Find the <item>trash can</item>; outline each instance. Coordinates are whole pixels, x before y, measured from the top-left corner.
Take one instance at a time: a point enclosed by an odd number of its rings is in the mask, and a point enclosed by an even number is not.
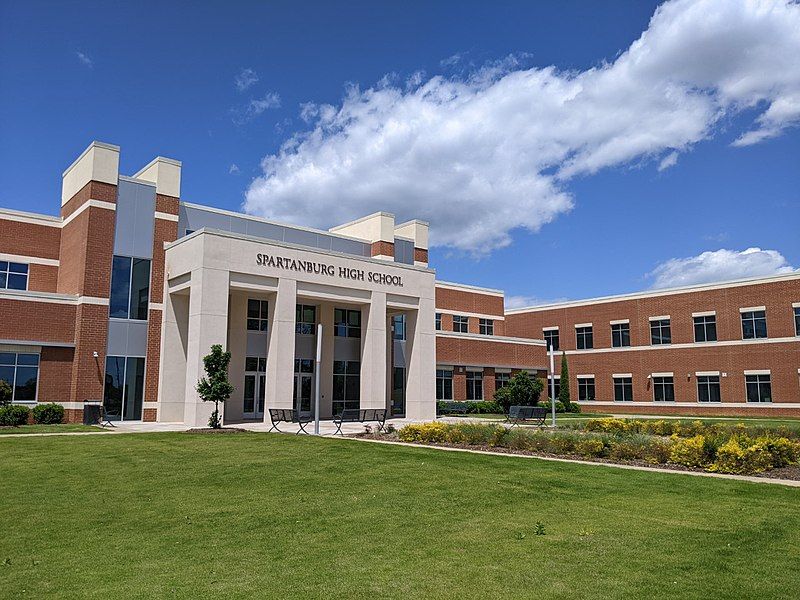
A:
[[[84,404],[83,415],[83,425],[95,425],[100,424],[101,410],[100,404]]]

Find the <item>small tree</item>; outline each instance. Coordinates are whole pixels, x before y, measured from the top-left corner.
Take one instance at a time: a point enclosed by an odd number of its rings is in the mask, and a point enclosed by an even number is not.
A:
[[[211,353],[206,355],[203,359],[206,376],[198,381],[196,389],[201,398],[205,402],[214,402],[215,408],[209,419],[209,427],[216,429],[221,427],[221,420],[219,414],[219,404],[225,402],[230,396],[234,390],[228,379],[228,368],[231,358],[231,353],[223,350],[220,344],[211,345]]]
[[[7,381],[0,379],[0,406],[6,406],[11,402],[12,396],[13,391],[10,385]]]
[[[569,412],[571,409],[570,386],[569,371],[567,359],[565,354],[562,350],[561,365],[560,387],[558,399],[563,405],[565,411]]]
[[[531,377],[527,371],[520,371],[514,375],[506,386],[496,391],[494,395],[494,401],[501,405],[504,411],[508,412],[510,406],[515,405],[536,405],[539,400],[544,385],[541,379],[536,377]]]

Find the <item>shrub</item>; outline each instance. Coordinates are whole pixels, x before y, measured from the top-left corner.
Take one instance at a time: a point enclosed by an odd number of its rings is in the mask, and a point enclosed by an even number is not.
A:
[[[419,424],[410,424],[400,429],[397,435],[401,441],[410,442],[439,443],[447,441],[447,432],[448,428],[447,424],[434,421],[434,422]]]
[[[670,455],[670,462],[691,467],[703,467],[707,466],[709,462],[706,455],[705,446],[705,438],[701,435],[697,435],[691,438],[679,438],[676,434],[673,438],[673,443]]]
[[[466,408],[466,414],[503,414],[503,408],[497,402],[491,401],[437,401],[437,415],[444,415],[456,413],[463,414]]]
[[[570,378],[567,358],[565,352],[562,350],[561,363],[561,368],[560,381],[565,383],[559,387],[559,392],[558,399],[568,412],[572,412],[572,405],[570,395],[570,385],[569,387]]]
[[[775,468],[787,466],[796,463],[800,461],[800,443],[794,442],[784,437],[771,438],[767,437],[757,438],[757,442],[762,442],[771,456],[772,467]]]
[[[541,379],[531,376],[527,371],[521,371],[512,376],[508,384],[494,393],[494,400],[503,408],[503,412],[507,413],[510,406],[515,405],[536,405],[544,388],[544,384]]]
[[[772,457],[765,441],[759,441],[747,446],[747,441],[734,436],[729,439],[726,443],[719,447],[715,461],[710,466],[708,470],[715,472],[737,474],[752,474],[762,472],[772,467]]]
[[[59,424],[63,421],[65,410],[62,405],[54,403],[50,403],[46,404],[39,404],[32,409],[34,423],[39,424]]]
[[[0,407],[5,406],[11,403],[13,391],[10,384],[6,380],[0,379]]]
[[[587,437],[581,440],[575,444],[575,452],[581,456],[592,457],[600,457],[604,455],[606,449],[605,445],[601,439],[597,437]]]
[[[28,421],[30,414],[29,408],[25,406],[11,404],[0,408],[0,426],[16,426],[25,425]]]

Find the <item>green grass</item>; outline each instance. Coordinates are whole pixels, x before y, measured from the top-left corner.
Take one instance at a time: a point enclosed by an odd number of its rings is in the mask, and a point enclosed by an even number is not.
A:
[[[168,433],[10,438],[0,441],[3,459],[0,486],[0,596],[124,598],[178,597],[447,598],[788,598],[796,595],[800,574],[800,490],[781,486],[512,458],[276,434],[213,435]],[[537,520],[543,524],[545,535],[535,535]]]
[[[104,428],[73,423],[68,424],[40,425],[36,424],[32,425],[25,425],[17,427],[0,427],[0,435],[7,434],[26,434],[49,433],[67,433],[93,431],[106,431]]]

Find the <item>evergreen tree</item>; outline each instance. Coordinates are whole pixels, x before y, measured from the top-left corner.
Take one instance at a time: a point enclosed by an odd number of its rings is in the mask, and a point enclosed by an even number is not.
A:
[[[564,405],[564,410],[568,412],[571,410],[570,387],[569,370],[566,355],[562,350],[561,366],[560,386],[558,400]]]

